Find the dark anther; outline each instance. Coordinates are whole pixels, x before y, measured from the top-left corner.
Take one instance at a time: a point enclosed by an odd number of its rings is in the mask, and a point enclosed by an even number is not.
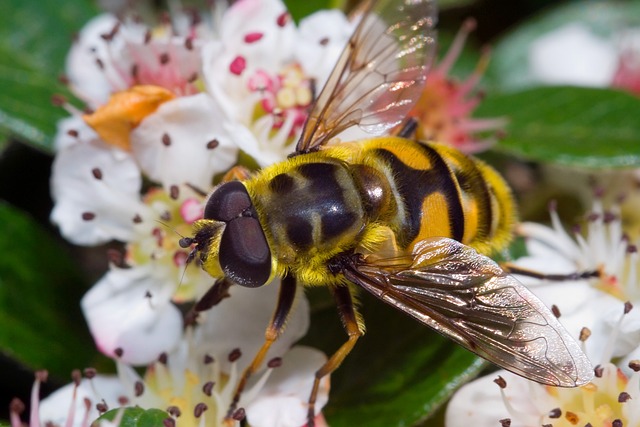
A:
[[[179,187],[175,185],[171,185],[170,188],[170,196],[173,200],[177,200],[179,197],[180,192]]]
[[[623,427],[623,423],[620,419],[616,419],[611,423],[612,427]]]
[[[244,408],[239,408],[235,411],[234,411],[231,417],[232,419],[237,421],[241,421],[246,417],[246,413]]]
[[[164,133],[161,138],[162,144],[166,146],[170,146],[171,144],[171,137],[166,133]]]
[[[631,397],[629,393],[625,392],[621,392],[618,397],[618,402],[621,403],[626,403],[629,399],[630,401]]]
[[[271,359],[267,364],[268,368],[277,368],[281,366],[282,364],[282,358],[278,357]]]
[[[169,406],[166,411],[172,416],[175,417],[179,417],[181,416],[181,412],[179,408],[176,406]]]
[[[175,420],[172,418],[165,418],[163,421],[163,426],[166,427],[175,427]]]
[[[239,348],[235,348],[230,352],[228,356],[228,360],[231,362],[234,362],[238,360],[242,355],[241,351]]]
[[[217,148],[219,145],[219,141],[215,138],[206,143],[206,148],[210,150]]]
[[[25,405],[24,404],[21,400],[17,398],[13,398],[11,401],[9,406],[12,413],[19,414],[23,413],[25,409]]]
[[[74,369],[71,374],[71,376],[73,383],[77,386],[79,386],[81,382],[82,378],[82,375],[79,369]]]
[[[87,367],[89,368],[85,368],[83,371],[84,376],[88,379],[91,379],[95,377],[97,373],[96,369],[91,367]]]
[[[96,215],[95,213],[91,212],[83,212],[81,216],[84,221],[90,221],[94,219],[95,219]]]
[[[631,360],[628,365],[634,372],[640,372],[640,360]]]
[[[209,381],[203,385],[202,390],[204,394],[210,397],[212,394],[213,388],[215,384],[215,382]]]
[[[630,301],[626,301],[624,304],[624,314],[628,314],[633,308],[633,304]]]
[[[498,376],[495,380],[494,378],[494,383],[496,383],[501,389],[505,389],[507,385],[506,380],[504,380],[504,378],[500,376]]]
[[[550,418],[554,418],[552,419],[560,418],[562,414],[562,412],[560,408],[555,408],[548,412],[549,419]]]
[[[499,421],[502,427],[510,427],[511,425],[511,420],[510,418],[500,419]]]
[[[158,362],[164,365],[166,365],[168,361],[168,356],[166,352],[162,352],[159,356],[158,358]]]
[[[559,309],[555,304],[551,306],[551,310],[553,314],[556,318],[560,318],[561,316],[561,314]]]
[[[124,350],[120,347],[119,347],[114,350],[114,354],[119,358],[123,356]]]
[[[207,354],[206,354],[203,359],[204,364],[210,364],[214,362],[215,362],[215,360],[211,355]]]
[[[138,224],[142,222],[143,221],[141,216],[138,214],[137,214],[133,217],[132,221],[136,224]]]
[[[596,365],[594,368],[594,374],[597,378],[601,378],[602,377],[604,372],[604,368],[600,365]]]
[[[591,332],[589,328],[585,327],[583,327],[580,332],[579,339],[582,342],[586,341],[591,335]]]
[[[198,418],[208,409],[208,406],[204,403],[201,402],[196,405],[194,409],[194,415],[197,419]]]
[[[134,385],[134,392],[136,397],[137,397],[141,396],[144,392],[144,386],[143,382],[139,381],[136,381]]]
[[[104,413],[108,411],[108,406],[104,401],[97,404],[96,405],[96,409],[97,409],[99,413]]]
[[[48,371],[46,370],[39,370],[35,372],[35,379],[41,382],[46,382],[48,378]]]
[[[78,131],[74,129],[71,129],[67,131],[67,134],[72,137],[77,138],[79,136],[79,132]]]

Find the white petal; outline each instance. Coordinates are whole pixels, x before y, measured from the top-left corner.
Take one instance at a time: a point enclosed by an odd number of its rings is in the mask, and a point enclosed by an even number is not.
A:
[[[307,420],[308,400],[313,384],[315,371],[320,368],[327,359],[323,353],[310,347],[296,346],[289,351],[284,357],[282,366],[274,370],[257,398],[245,406],[248,423],[254,427],[299,427],[305,425]],[[321,383],[315,407],[316,413],[320,412],[328,400],[329,378],[325,377]]]
[[[293,152],[293,147],[289,146],[281,147],[274,144],[269,144],[268,141],[259,141],[253,133],[246,127],[242,125],[235,126],[236,131],[234,132],[233,139],[238,147],[243,151],[249,155],[258,163],[260,167],[265,167],[278,162],[285,160],[289,154]]]
[[[89,21],[80,32],[66,59],[66,72],[72,89],[77,96],[94,108],[106,102],[113,91],[112,82],[121,80],[109,61],[105,60],[121,49],[121,39],[116,37],[108,47],[101,35],[110,33],[119,20],[112,14],[102,14]],[[103,68],[98,65],[96,61],[97,57],[102,60]],[[124,69],[128,69],[126,64],[119,63]]]
[[[197,95],[178,98],[161,105],[156,112],[147,117],[131,134],[133,153],[150,179],[162,183],[167,191],[173,185],[191,184],[204,189],[210,188],[214,174],[227,170],[234,164],[237,154],[237,149],[231,141],[231,137],[225,127],[222,112],[207,94],[202,93]],[[207,144],[215,139],[219,145],[213,149],[207,148]],[[162,138],[166,134],[170,139],[170,145],[165,145]]]
[[[89,141],[98,141],[99,137],[92,128],[88,126],[81,116],[71,116],[60,120],[57,124],[57,130],[54,142],[55,149],[57,152],[79,143],[83,143]]]
[[[117,149],[111,148],[96,140],[91,140],[71,145],[59,152],[54,160],[51,181],[52,197],[56,203],[51,215],[51,220],[59,226],[63,235],[72,242],[83,245],[94,245],[115,239],[125,241],[129,240],[132,234],[134,216],[145,209],[139,199],[141,180],[140,172],[133,160],[129,155]],[[90,220],[82,220],[85,213],[92,213],[95,217]],[[102,176],[99,178],[94,177],[97,172]]]
[[[223,371],[228,372],[230,366],[226,356],[235,348],[240,348],[242,355],[241,359],[237,362],[240,370],[248,365],[264,341],[265,330],[275,309],[279,287],[279,279],[263,287],[252,289],[239,286],[232,286],[230,290],[231,297],[224,300],[218,305],[203,314],[204,321],[198,331],[197,342],[208,343],[211,347],[206,351],[221,361]],[[309,324],[309,304],[300,287],[295,303],[284,333],[272,347],[266,358],[266,362],[275,357],[282,357],[292,344],[302,337],[307,331]]]
[[[585,25],[578,23],[570,23],[537,39],[532,44],[529,51],[529,62],[533,76],[541,82],[548,84],[567,84],[584,86],[605,87],[609,85],[615,71],[617,63],[616,48],[611,42],[601,39],[593,34]]]
[[[336,9],[316,12],[301,20],[298,31],[299,37],[295,47],[297,57],[307,75],[315,77],[316,81],[316,87],[322,88],[332,70],[354,29],[357,23],[348,21],[344,13]]]
[[[119,407],[118,398],[127,395],[120,382],[117,377],[97,375],[90,381],[86,379],[82,380],[77,390],[77,394],[74,399],[73,393],[74,387],[73,383],[67,385],[59,389],[40,402],[39,411],[42,426],[49,424],[60,426],[64,426],[69,425],[73,427],[78,427],[87,425],[82,423],[86,413],[86,408],[83,399],[88,398],[91,402],[88,420],[90,422],[94,420],[100,415],[96,408],[96,404],[103,400],[110,408]],[[73,403],[75,407],[75,413],[72,424],[67,424],[68,413]]]
[[[537,391],[531,388],[540,386],[506,371],[501,370],[473,381],[465,385],[455,393],[446,410],[445,423],[446,427],[494,427],[499,425],[499,419],[512,418],[512,426],[539,425],[535,421],[529,425],[526,421],[535,420],[539,412],[533,405],[534,400],[531,393]],[[499,375],[507,381],[506,389],[508,400],[525,419],[513,419],[513,415],[508,412],[502,399],[498,385],[493,382]],[[544,400],[544,396],[536,396]],[[548,406],[552,408],[556,406]]]
[[[221,38],[227,49],[228,55],[241,55],[246,58],[248,67],[254,69],[261,69],[269,73],[277,73],[283,64],[292,60],[296,37],[294,24],[292,19],[288,18],[284,26],[278,26],[278,19],[287,11],[283,2],[279,0],[241,0],[234,3],[225,14],[221,34]],[[250,33],[261,33],[262,37],[258,42],[246,43],[243,38]]]
[[[146,364],[157,359],[161,353],[168,352],[176,346],[182,335],[182,314],[171,302],[171,297],[175,289],[175,284],[162,281],[167,279],[163,274],[154,274],[157,270],[152,264],[128,269],[112,269],[82,298],[81,305],[90,330],[99,349],[113,358],[116,349],[122,349],[124,354],[120,358],[123,362],[136,365]]]

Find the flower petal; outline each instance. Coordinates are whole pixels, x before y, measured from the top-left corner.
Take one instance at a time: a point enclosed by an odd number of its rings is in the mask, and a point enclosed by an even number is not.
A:
[[[230,290],[230,297],[203,314],[204,320],[198,331],[197,341],[204,343],[210,343],[209,353],[221,361],[223,371],[228,372],[230,366],[226,356],[233,350],[240,347],[243,357],[237,362],[239,371],[248,365],[264,341],[264,333],[276,306],[280,280],[276,280],[260,288],[246,288],[239,286],[232,286]],[[291,346],[295,342],[305,334],[309,325],[309,303],[300,289],[284,333],[273,345],[265,360],[267,361],[274,357],[281,357]]]
[[[298,41],[295,46],[296,55],[306,74],[315,78],[316,87],[322,88],[352,33],[357,23],[349,21],[342,11],[335,9],[316,12],[301,20],[298,31]]]
[[[171,297],[175,289],[174,283],[165,283],[166,279],[162,274],[154,274],[157,269],[150,263],[143,266],[126,269],[113,268],[82,298],[81,305],[90,330],[99,349],[109,357],[116,357],[117,348],[123,351],[122,355],[117,357],[123,362],[138,365],[146,364],[157,359],[161,353],[170,351],[176,346],[182,335],[182,316],[178,308],[171,304]]]
[[[106,242],[114,239],[126,241],[131,237],[134,216],[145,209],[139,200],[141,181],[140,172],[132,158],[124,152],[110,148],[98,140],[93,139],[66,146],[67,142],[61,142],[66,148],[60,151],[54,160],[51,181],[52,196],[56,203],[51,215],[51,220],[59,226],[63,235],[74,243],[84,245],[93,245]]]
[[[40,402],[39,412],[42,425],[49,425],[79,427],[86,426],[83,420],[87,411],[84,400],[86,398],[90,400],[89,413],[87,418],[90,422],[94,420],[100,415],[96,408],[96,404],[104,401],[110,409],[119,406],[119,398],[127,395],[118,378],[113,376],[96,375],[90,382],[87,378],[82,380],[74,397],[74,382],[59,389]],[[68,420],[70,407],[75,406],[74,417],[72,421]]]
[[[208,95],[201,94],[183,97],[162,104],[156,112],[147,117],[131,134],[132,149],[142,168],[150,179],[162,183],[167,191],[172,186],[187,183],[206,190],[210,188],[214,174],[227,170],[236,161],[237,149],[231,141],[230,131],[224,127],[223,113]]]
[[[537,39],[531,46],[529,52],[529,61],[532,73],[537,80],[547,84],[569,84],[585,86],[606,87],[610,84],[616,68],[617,58],[615,46],[611,43],[601,39],[593,34],[585,25],[578,23],[570,23]]]
[[[327,359],[323,353],[313,348],[302,346],[295,346],[284,356],[282,366],[274,370],[266,384],[256,399],[246,405],[247,420],[252,427],[299,427],[306,424],[308,410],[308,401],[315,377],[314,372],[320,368]],[[320,412],[328,400],[329,384],[329,377],[326,377],[321,381],[315,407],[316,414]]]
[[[119,80],[120,76],[111,64],[112,61],[104,61],[104,58],[110,57],[122,48],[122,41],[119,37],[114,39],[108,45],[101,36],[105,34],[109,34],[118,23],[118,19],[113,14],[102,14],[89,21],[81,30],[66,59],[66,73],[74,94],[94,108],[107,101],[113,90],[112,83]],[[126,68],[128,64],[118,63],[121,67]],[[102,63],[96,62],[99,57]]]

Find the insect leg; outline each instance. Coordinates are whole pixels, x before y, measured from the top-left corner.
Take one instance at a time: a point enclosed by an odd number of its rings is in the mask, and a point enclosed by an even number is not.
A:
[[[414,139],[418,125],[417,119],[410,117],[405,120],[400,129],[396,132],[396,136],[409,139]]]
[[[520,267],[512,263],[505,263],[500,265],[504,271],[510,274],[527,276],[543,280],[556,281],[572,281],[585,279],[602,277],[604,273],[601,269],[588,271],[568,273],[569,274],[548,274],[541,272]]]
[[[315,404],[321,379],[336,370],[351,351],[357,341],[364,333],[365,329],[360,316],[354,303],[354,299],[351,288],[347,286],[337,286],[331,288],[334,295],[342,322],[348,336],[348,340],[343,344],[315,374],[314,384],[309,398],[308,419],[307,427],[314,427],[315,409]]]
[[[217,280],[201,298],[200,298],[186,315],[186,323],[191,324],[195,323],[197,316],[198,318],[199,313],[208,310],[218,304],[224,299],[230,296],[228,291],[233,282],[223,277]]]
[[[242,393],[250,376],[259,369],[268,351],[273,343],[280,337],[284,330],[295,299],[297,287],[296,279],[291,275],[287,274],[282,280],[280,286],[276,309],[268,326],[265,333],[265,341],[255,356],[251,364],[245,370],[242,375],[236,388],[234,396],[225,418],[227,420],[231,419],[236,409]]]

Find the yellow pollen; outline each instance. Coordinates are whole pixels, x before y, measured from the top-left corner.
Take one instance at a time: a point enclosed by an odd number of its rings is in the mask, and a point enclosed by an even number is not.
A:
[[[276,100],[279,107],[283,109],[287,109],[292,108],[296,106],[296,94],[295,90],[290,87],[284,87],[278,91],[276,96]]]
[[[297,105],[301,106],[305,106],[310,104],[312,101],[312,94],[310,89],[303,87],[298,87],[295,92],[296,99],[297,103]]]

